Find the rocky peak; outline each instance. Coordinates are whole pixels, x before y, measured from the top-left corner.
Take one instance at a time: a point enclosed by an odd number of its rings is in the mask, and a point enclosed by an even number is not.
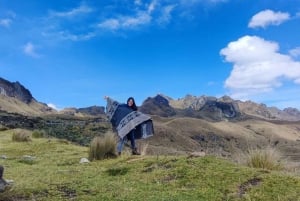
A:
[[[10,82],[2,78],[0,78],[0,94],[6,96],[15,98],[27,104],[34,100],[29,90],[27,89],[17,81],[18,82]]]
[[[269,107],[268,108],[266,104],[261,104],[250,101],[244,101],[246,102],[238,101],[237,102],[239,106],[239,107],[243,113],[254,116],[261,117],[267,119],[278,120],[295,121],[299,121],[300,119],[300,112],[298,109],[294,108],[287,108],[283,110],[281,110],[275,107]]]
[[[161,116],[166,117],[172,116],[176,114],[176,112],[169,104],[169,103],[168,99],[163,96],[159,94],[152,98],[150,98],[150,97],[145,100],[142,105],[139,109],[142,112],[149,114],[157,115]]]
[[[165,97],[161,95],[158,95],[154,97],[153,100],[154,103],[162,106],[167,106],[168,107],[169,106],[169,102]]]
[[[187,94],[184,98],[181,98],[177,100],[172,100],[170,101],[170,105],[175,108],[182,109],[189,109],[198,110],[203,107],[207,99],[207,97],[203,96],[198,97],[196,96],[191,95]]]
[[[296,116],[300,117],[300,111],[298,109],[289,107],[284,109],[283,110],[283,111],[293,116]]]

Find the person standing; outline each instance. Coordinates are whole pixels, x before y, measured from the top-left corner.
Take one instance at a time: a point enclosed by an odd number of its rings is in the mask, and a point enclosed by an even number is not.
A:
[[[8,185],[8,184],[3,178],[4,168],[1,164],[0,167],[0,192],[3,192],[6,188]]]
[[[112,124],[113,129],[117,131],[119,139],[118,143],[117,144],[117,151],[119,155],[121,155],[124,144],[127,138],[131,143],[132,154],[135,155],[140,155],[140,154],[137,150],[136,144],[135,141],[135,134],[136,126],[149,119],[150,117],[147,116],[137,112],[137,107],[135,101],[133,97],[129,97],[126,104],[121,104],[107,96],[103,97],[107,102],[107,106],[106,111],[108,118]]]
[[[135,141],[135,132],[136,128],[133,129],[126,135],[128,140],[130,140],[131,144],[132,154],[135,155],[140,155],[140,154],[137,150],[136,144]],[[135,103],[135,101],[133,97],[129,97],[127,100],[127,104],[129,108],[130,107],[133,111],[137,111],[138,109]],[[122,141],[120,144],[121,148],[119,149],[122,150],[122,147],[125,141],[124,142],[124,137]],[[121,153],[122,152],[118,152],[120,156]]]

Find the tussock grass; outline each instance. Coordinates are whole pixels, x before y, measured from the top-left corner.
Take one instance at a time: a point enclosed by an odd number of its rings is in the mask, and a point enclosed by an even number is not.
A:
[[[141,154],[143,156],[147,154],[147,149],[149,144],[147,143],[143,144],[141,143],[139,147],[139,151]]]
[[[266,169],[269,170],[280,170],[284,169],[284,164],[281,159],[281,154],[274,148],[268,147],[264,149],[250,149],[246,155],[245,154],[246,160],[246,165],[250,166],[249,167]]]
[[[89,160],[93,161],[94,160],[101,160],[107,158],[113,158],[117,156],[116,153],[116,143],[117,145],[115,134],[112,133],[112,132],[109,132],[105,133],[104,137],[97,136],[92,140],[90,144],[89,155]]]
[[[23,129],[15,129],[13,132],[12,139],[13,141],[20,142],[27,142],[31,141],[31,137],[32,135],[31,131],[30,131]]]
[[[8,128],[2,125],[0,125],[0,131],[4,131],[9,129]]]
[[[45,130],[34,130],[32,133],[32,137],[35,138],[41,138],[46,136],[47,134]]]

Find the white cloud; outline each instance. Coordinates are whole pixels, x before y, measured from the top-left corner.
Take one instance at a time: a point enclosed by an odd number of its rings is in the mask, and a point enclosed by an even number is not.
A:
[[[103,29],[115,31],[118,30],[126,30],[135,29],[145,25],[149,25],[153,23],[159,23],[157,24],[165,23],[169,23],[169,22],[172,18],[171,13],[174,9],[177,6],[173,5],[163,5],[162,7],[161,3],[157,0],[152,0],[151,2],[142,4],[142,1],[135,1],[134,4],[139,6],[136,9],[135,14],[131,15],[120,15],[114,18],[112,18],[106,19],[99,23],[98,22],[98,27]]]
[[[7,19],[0,19],[0,26],[7,27],[9,27],[12,21],[13,20],[9,19],[5,18]]]
[[[167,5],[169,6],[165,6],[162,10],[162,14],[158,20],[159,23],[169,23],[172,17],[171,13],[174,9],[177,6],[175,5]]]
[[[140,0],[136,0],[134,1],[135,5],[139,5],[138,6],[142,5],[142,1]]]
[[[158,1],[154,0],[149,4],[148,9],[148,13],[152,13],[155,9],[157,5],[157,2]]]
[[[100,23],[99,25],[98,23],[98,27],[111,30],[116,30],[120,28],[121,27],[120,20],[118,19],[107,19],[109,20],[105,20],[105,21]]]
[[[15,13],[11,11],[8,11],[4,14],[7,16],[1,19],[0,20],[0,26],[8,28],[9,26],[10,28],[10,26],[15,18],[16,18],[16,14]]]
[[[233,69],[230,75],[225,82],[225,88],[229,89],[232,94],[230,95],[236,98],[246,98],[255,95],[271,91],[278,87],[282,86],[283,81],[291,81],[296,84],[300,84],[300,62],[295,61],[289,55],[285,55],[278,52],[279,48],[278,44],[274,42],[268,41],[256,36],[244,36],[237,40],[229,43],[227,47],[221,50],[219,53],[225,57],[225,61],[233,63]]]
[[[288,13],[279,12],[275,12],[271,10],[264,10],[254,15],[251,19],[248,25],[249,28],[263,27],[263,28],[269,25],[279,25],[285,21],[289,20],[290,18],[290,14]]]
[[[101,28],[110,30],[127,29],[133,29],[138,27],[142,25],[145,25],[150,23],[152,18],[147,12],[140,12],[135,16],[122,16],[118,18],[112,19],[108,19],[98,24],[98,27]]]
[[[74,34],[70,33],[67,31],[62,31],[58,33],[58,36],[60,36],[60,39],[64,40],[79,41],[85,41],[90,39],[96,36],[96,34],[92,32],[84,34]]]
[[[35,46],[30,42],[28,42],[23,48],[23,52],[27,55],[35,58],[40,57],[39,53],[38,55],[36,51],[36,46]]]
[[[179,0],[179,3],[185,6],[192,6],[196,4],[202,3],[203,4],[214,4],[227,2],[229,0]]]
[[[52,103],[48,103],[47,106],[52,108],[58,111],[62,109],[59,109],[56,105]]]
[[[81,4],[79,7],[71,9],[71,10],[63,12],[51,11],[50,10],[50,15],[53,17],[73,17],[78,15],[83,14],[89,13],[93,11],[93,8],[90,7],[84,4]]]
[[[133,28],[137,26],[147,24],[151,21],[151,17],[148,13],[142,12],[141,12],[136,15],[138,16],[132,17],[124,17],[121,19],[122,23],[122,26],[126,28]]]
[[[298,48],[295,48],[289,51],[289,54],[293,57],[295,58],[300,56],[300,47],[296,47]]]

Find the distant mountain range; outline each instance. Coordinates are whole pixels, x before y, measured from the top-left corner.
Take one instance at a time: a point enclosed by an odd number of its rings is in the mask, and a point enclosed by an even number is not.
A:
[[[183,98],[175,100],[169,97],[162,94],[160,94],[152,98],[149,98],[145,100],[140,108],[144,112],[150,114],[157,115],[165,117],[177,116],[184,117],[193,117],[200,118],[208,120],[215,120],[217,121],[229,119],[232,120],[241,120],[245,118],[252,117],[265,119],[270,120],[295,121],[300,120],[300,111],[295,108],[288,108],[281,110],[275,107],[268,107],[264,104],[260,104],[250,101],[246,101],[234,100],[228,96],[224,96],[220,98],[213,97],[207,96],[199,96],[187,95]]]
[[[231,120],[241,120],[250,117],[260,118],[269,120],[300,121],[300,111],[295,108],[288,108],[281,110],[275,107],[269,107],[264,104],[260,104],[250,101],[245,101],[235,100],[226,95],[220,98],[205,96],[199,96],[187,95],[183,98],[175,100],[163,94],[159,94],[154,97],[150,97],[145,100],[139,108],[144,113],[166,117],[191,117],[214,121]],[[0,77],[0,110],[8,112],[30,115],[59,114],[64,114],[76,116],[92,115],[91,116],[103,115],[105,111],[104,106],[93,106],[85,108],[66,108],[61,111],[57,111],[43,103],[39,102],[32,96],[31,92],[18,82],[11,82]]]

